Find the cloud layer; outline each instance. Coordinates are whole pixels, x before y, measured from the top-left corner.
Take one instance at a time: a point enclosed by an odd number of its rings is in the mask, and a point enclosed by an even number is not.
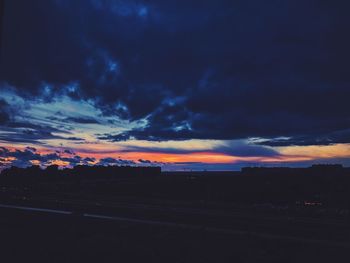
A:
[[[165,141],[180,141],[196,139],[225,141],[219,152],[237,156],[276,156],[279,152],[274,147],[344,144],[350,143],[350,71],[348,64],[350,57],[350,38],[347,33],[350,23],[347,12],[350,4],[343,1],[242,1],[205,1],[87,0],[38,0],[34,4],[29,1],[7,0],[6,4],[0,72],[0,91],[13,95],[0,97],[0,141],[9,143],[48,144],[55,141],[57,145],[65,143],[100,142],[113,145],[130,140]],[[25,103],[19,104],[13,97],[21,98]],[[43,105],[52,112],[46,114]],[[182,151],[169,147],[168,151]],[[259,139],[251,143],[247,142],[253,138]],[[158,149],[150,147],[149,153]]]

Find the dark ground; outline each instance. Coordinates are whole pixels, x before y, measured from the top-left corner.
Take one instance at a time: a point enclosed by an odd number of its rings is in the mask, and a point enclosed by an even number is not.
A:
[[[293,262],[350,262],[350,243],[344,242],[320,241],[310,238],[288,238],[288,236],[262,235],[246,232],[235,231],[224,233],[203,229],[205,228],[190,229],[157,225],[138,224],[125,222],[117,222],[108,220],[87,218],[77,215],[56,215],[39,212],[22,211],[2,207],[0,223],[0,242],[1,262],[170,262]]]
[[[350,262],[350,169],[326,167],[307,169],[254,169],[239,173],[165,173],[153,175],[124,175],[119,173],[121,168],[93,168],[105,170],[110,173],[94,173],[88,166],[61,172],[56,169],[43,171],[36,167],[25,170],[12,169],[9,174],[1,174],[0,187],[0,262],[160,262],[164,263],[183,262],[196,263],[215,262]],[[67,214],[11,208],[5,205],[68,211]],[[108,218],[97,218],[90,214]]]

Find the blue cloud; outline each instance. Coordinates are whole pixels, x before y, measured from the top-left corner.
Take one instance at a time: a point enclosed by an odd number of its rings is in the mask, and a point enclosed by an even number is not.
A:
[[[270,145],[278,143],[275,139],[282,136],[293,138],[279,143],[302,145],[313,142],[309,138],[318,138],[315,143],[350,143],[348,136],[333,136],[350,128],[349,123],[350,72],[348,68],[350,39],[346,33],[350,25],[347,12],[350,4],[344,1],[225,1],[170,1],[76,0],[41,0],[35,5],[28,2],[8,1],[6,8],[5,25],[3,35],[3,59],[0,80],[16,87],[19,95],[27,99],[44,98],[43,83],[49,88],[47,98],[53,98],[62,92],[62,88],[79,82],[78,86],[67,94],[76,100],[91,101],[106,115],[131,120],[148,120],[147,126],[131,130],[116,136],[110,134],[101,138],[116,141],[131,138],[153,140],[216,139],[228,140],[255,137],[271,139]],[[0,122],[8,122],[10,117],[5,107],[0,105]],[[176,103],[169,105],[163,103],[173,99]],[[186,98],[180,102],[175,98]]]

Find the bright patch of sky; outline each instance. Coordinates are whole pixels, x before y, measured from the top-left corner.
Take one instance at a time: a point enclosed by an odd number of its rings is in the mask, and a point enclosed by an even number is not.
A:
[[[54,100],[49,101],[41,100],[25,100],[16,94],[12,88],[1,92],[0,97],[16,108],[19,112],[15,116],[15,121],[20,122],[29,122],[32,124],[47,126],[63,131],[56,133],[63,137],[74,137],[83,139],[88,143],[97,142],[96,135],[108,133],[120,133],[138,127],[146,125],[141,121],[130,122],[126,120],[122,120],[115,116],[111,117],[105,117],[99,109],[95,108],[92,101],[86,101],[82,100],[76,101],[66,95],[56,96]],[[49,94],[53,91],[47,84],[42,91]],[[62,144],[62,140],[50,140],[52,144]],[[94,120],[85,122],[84,120]],[[75,143],[73,142],[64,142],[67,143]]]

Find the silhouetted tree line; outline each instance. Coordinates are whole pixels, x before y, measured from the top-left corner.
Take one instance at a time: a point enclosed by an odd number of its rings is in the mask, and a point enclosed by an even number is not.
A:
[[[33,166],[26,168],[11,167],[2,171],[0,178],[0,183],[4,184],[9,183],[22,185],[27,183],[48,182],[65,182],[81,180],[91,180],[95,179],[104,180],[110,180],[118,178],[122,178],[142,176],[159,176],[161,172],[161,167],[145,167],[123,166],[92,166],[78,165],[71,169],[67,168],[60,170],[58,165],[53,165],[49,166],[45,169],[41,169],[40,166],[34,165]]]
[[[23,169],[13,167],[3,171],[0,177],[0,186],[8,185],[29,187],[32,192],[50,191],[58,195],[62,192],[82,193],[87,196],[97,194],[108,196],[133,196],[137,197],[182,200],[200,200],[206,203],[215,202],[229,202],[250,204],[267,203],[286,205],[293,205],[307,201],[319,203],[325,206],[350,208],[350,169],[337,165],[316,165],[309,168],[269,168],[257,167],[243,168],[241,172],[161,172],[160,167],[144,167],[114,166],[110,167],[96,166],[77,166],[73,169],[65,169],[61,170],[56,166],[51,166],[44,170],[36,166]]]

